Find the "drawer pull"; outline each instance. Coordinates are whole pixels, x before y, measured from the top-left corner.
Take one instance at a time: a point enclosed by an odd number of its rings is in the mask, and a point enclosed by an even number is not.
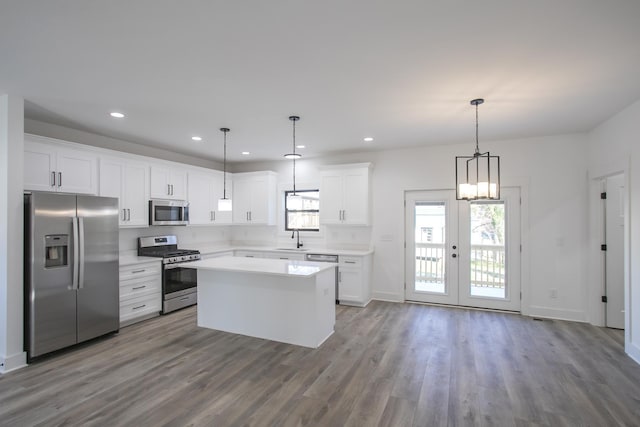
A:
[[[140,270],[133,270],[132,273],[133,274],[141,273],[146,271],[146,269],[142,269]]]
[[[286,260],[290,259],[286,257],[281,257],[279,259]]]
[[[132,290],[136,290],[146,288],[146,285],[141,285],[143,286],[133,287]]]
[[[347,264],[356,264],[356,262],[354,261],[343,261]]]
[[[133,307],[133,310],[135,310],[146,307],[146,304],[144,304],[139,306]]]

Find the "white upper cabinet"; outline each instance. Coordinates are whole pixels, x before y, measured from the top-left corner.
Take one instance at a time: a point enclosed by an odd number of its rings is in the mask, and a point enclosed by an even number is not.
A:
[[[233,224],[251,224],[276,225],[276,215],[277,187],[276,180],[277,174],[271,171],[261,172],[239,173],[233,175]]]
[[[321,171],[320,202],[320,224],[369,225],[370,221],[370,179],[371,163],[353,164],[323,167]]]
[[[223,182],[224,178],[223,173],[215,171],[213,172],[207,172],[196,170],[190,170],[188,173],[188,190],[187,195],[189,203],[189,225],[219,225],[232,223],[232,212],[226,211],[222,212],[218,210],[218,200],[223,197]],[[232,199],[231,190],[231,175],[227,173],[227,198]]]
[[[119,201],[119,221],[121,227],[143,227],[148,225],[149,174],[149,164],[129,161],[125,159],[109,157],[100,157],[100,187],[99,196],[117,197]]]
[[[24,186],[26,190],[88,194],[97,194],[98,190],[97,179],[97,155],[91,151],[79,149],[54,139],[25,134],[24,148]]]
[[[151,183],[150,192],[151,198],[164,199],[187,200],[187,170],[179,167],[170,166],[158,164],[151,164]]]

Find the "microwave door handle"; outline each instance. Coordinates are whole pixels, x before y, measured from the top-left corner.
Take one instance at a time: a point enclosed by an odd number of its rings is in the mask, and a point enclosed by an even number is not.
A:
[[[73,262],[72,281],[72,285],[71,289],[74,290],[78,289],[78,281],[79,259],[79,242],[78,217],[72,217],[72,223],[73,245]]]
[[[79,216],[78,220],[79,228],[79,241],[80,245],[79,249],[80,255],[79,262],[78,285],[78,289],[84,288],[85,264],[85,239],[84,218]]]

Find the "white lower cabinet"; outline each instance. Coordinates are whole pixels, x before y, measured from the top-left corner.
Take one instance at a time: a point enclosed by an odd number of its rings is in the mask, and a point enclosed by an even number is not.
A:
[[[366,306],[371,298],[371,254],[364,256],[339,256],[338,280],[339,284],[338,290],[340,303],[345,305]]]
[[[161,293],[162,272],[162,268],[159,260],[155,261],[147,261],[120,267],[120,326],[125,326],[158,315],[161,310],[162,292]]]

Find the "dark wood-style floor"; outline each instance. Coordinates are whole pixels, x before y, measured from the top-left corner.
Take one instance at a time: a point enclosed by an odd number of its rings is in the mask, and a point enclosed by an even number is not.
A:
[[[374,302],[364,309],[339,306],[335,334],[317,350],[198,328],[195,324],[195,307],[122,329],[119,334],[56,355],[17,371],[0,376],[0,426],[66,425],[99,426],[213,426],[252,425],[373,426],[516,425],[579,426],[640,425],[640,367],[624,354],[622,332],[583,324],[557,321],[539,321],[516,315],[409,304]]]

